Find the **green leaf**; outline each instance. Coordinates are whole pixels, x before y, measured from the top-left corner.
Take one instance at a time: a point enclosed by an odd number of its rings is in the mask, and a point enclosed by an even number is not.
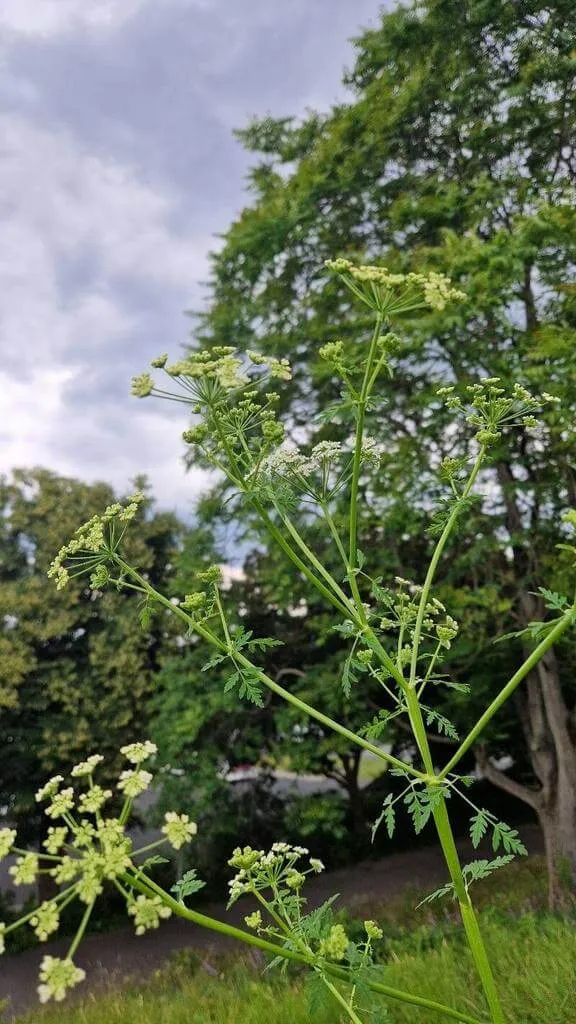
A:
[[[416,909],[423,905],[434,901],[450,894],[454,896],[454,887],[453,883],[446,883],[446,884],[435,890],[420,901],[417,905]]]
[[[454,524],[452,537],[457,531],[458,527],[464,524],[468,518],[468,514],[474,506],[483,500],[481,495],[476,494],[472,494],[465,497],[447,500],[436,510],[428,527],[426,532],[431,536],[436,536],[442,533],[450,518],[454,514]]]
[[[198,878],[196,869],[191,869],[182,876],[171,889],[171,892],[174,893],[178,902],[183,903],[187,897],[199,891],[205,886],[205,882]]]
[[[514,639],[526,637],[539,642],[547,636],[560,620],[556,618],[548,622],[536,621],[529,623],[524,629],[517,631],[508,633],[496,638],[493,642],[500,643],[510,639]]]
[[[545,588],[538,588],[538,593],[544,600],[547,608],[562,612],[568,604],[568,598],[565,596],[549,590]]]
[[[518,831],[512,828],[504,822],[496,822],[493,827],[492,845],[494,850],[498,850],[501,843],[506,852],[521,855],[527,855],[527,851],[519,836]]]
[[[201,667],[201,672],[205,672],[215,667],[220,664],[226,659],[227,655],[220,654],[216,654],[208,661],[204,663]]]
[[[496,858],[491,861],[484,859],[473,861],[463,866],[462,872],[467,888],[473,882],[487,877],[495,871],[509,864],[514,858],[514,854],[508,854]]]
[[[260,638],[249,641],[250,642],[246,645],[251,652],[257,650],[264,651],[268,649],[283,646],[283,641],[269,637],[267,638]]]
[[[490,823],[488,812],[481,809],[471,818],[470,827],[470,835],[473,847],[477,848],[479,844],[486,832]]]
[[[388,835],[390,839],[393,837],[395,826],[395,812],[393,804],[393,794],[388,794],[384,802],[381,813],[372,826],[371,837],[373,843],[376,834],[382,822],[385,822]]]
[[[352,686],[357,680],[357,675],[356,664],[351,653],[346,659],[343,667],[341,683],[343,691],[346,697],[350,697]]]
[[[140,623],[142,629],[146,631],[150,628],[155,610],[149,598],[144,598],[140,604],[138,615]]]
[[[302,931],[307,939],[314,942],[318,941],[326,935],[329,931],[333,921],[332,907],[335,901],[339,898],[339,894],[334,894],[326,900],[323,904],[312,911],[301,919]]]
[[[440,735],[444,735],[458,742],[459,736],[454,726],[449,719],[444,716],[434,709],[426,708],[422,706],[426,713],[426,722],[428,725],[435,724]]]
[[[256,676],[246,672],[242,672],[240,677],[241,681],[239,692],[239,696],[246,699],[258,707],[263,707],[264,705],[262,685]]]
[[[422,790],[413,789],[405,796],[404,801],[412,818],[414,827],[416,834],[420,833],[428,822],[431,816],[443,797],[449,796],[449,792],[443,787],[427,787]]]
[[[224,685],[224,691],[225,693],[229,692],[235,688],[239,681],[241,677],[240,671],[235,671],[226,678]]]
[[[305,990],[307,999],[308,1015],[308,1019],[312,1021],[320,1018],[324,1018],[327,1012],[331,1009],[333,998],[323,980],[320,972],[313,972],[307,974],[305,981]]]

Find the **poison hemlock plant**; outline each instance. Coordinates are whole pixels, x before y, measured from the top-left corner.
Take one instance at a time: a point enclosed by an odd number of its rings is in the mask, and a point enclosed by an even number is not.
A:
[[[324,345],[320,353],[340,387],[341,399],[330,411],[348,431],[347,440],[322,442],[305,451],[285,442],[272,382],[291,379],[288,362],[249,351],[245,356],[228,347],[196,352],[172,366],[164,355],[151,364],[167,376],[168,387],[159,387],[148,372],[133,380],[133,393],[139,397],[155,396],[187,403],[196,420],[183,436],[203,460],[221,472],[262,521],[271,539],[335,612],[334,627],[351,645],[341,679],[333,681],[347,692],[369,674],[381,688],[383,709],[356,734],[281,686],[258,666],[258,654],[275,642],[228,625],[220,594],[221,577],[218,566],[197,573],[197,589],[175,604],[123,557],[123,537],[142,500],[137,494],[125,507],[115,504],[83,526],[57,556],[49,572],[61,589],[72,576],[87,575],[94,594],[109,586],[141,593],[143,622],[157,605],[173,613],[187,632],[205,640],[215,651],[205,670],[221,664],[230,666],[225,688],[258,706],[269,689],[306,715],[384,761],[406,784],[398,797],[387,797],[375,829],[383,825],[391,836],[395,826],[395,803],[402,800],[417,832],[433,821],[445,858],[450,881],[426,900],[450,896],[457,902],[492,1024],[505,1024],[503,1012],[470,894],[472,885],[525,851],[516,831],[472,803],[466,793],[469,780],[457,774],[458,763],[519,684],[576,619],[575,602],[555,594],[550,622],[534,624],[532,652],[486,709],[445,766],[435,767],[426,727],[459,741],[453,724],[425,701],[425,691],[434,685],[467,689],[440,669],[459,625],[433,592],[437,567],[460,519],[483,498],[476,489],[494,445],[502,446],[513,431],[535,429],[537,413],[556,400],[547,393],[536,399],[520,382],[507,391],[498,378],[483,378],[465,387],[439,386],[437,399],[474,428],[468,460],[445,458],[438,471],[446,495],[431,517],[430,533],[438,538],[424,581],[419,585],[398,577],[390,581],[372,574],[369,556],[358,549],[359,490],[379,468],[383,452],[367,430],[380,376],[393,374],[394,354],[402,344],[401,318],[436,311],[466,298],[441,273],[396,275],[381,267],[355,266],[342,258],[328,264],[375,319],[371,340],[359,342],[353,358],[337,340]],[[354,944],[331,916],[331,901],[307,914],[303,892],[307,877],[323,868],[304,848],[277,842],[269,852],[237,848],[228,863],[237,871],[229,887],[231,903],[249,894],[260,906],[246,917],[247,932],[193,911],[186,903],[202,884],[192,870],[168,894],[150,877],[155,859],[139,863],[124,832],[132,800],[152,779],[139,764],[154,752],[148,743],[127,750],[134,764],[117,783],[127,800],[119,819],[105,819],[102,808],[111,794],[92,782],[98,756],[91,757],[72,774],[87,778],[87,790],[78,795],[57,776],[39,794],[51,800],[46,812],[55,822],[43,855],[22,852],[13,873],[17,882],[29,882],[46,870],[66,888],[52,901],[26,916],[42,939],[57,929],[59,906],[76,897],[86,903],[86,913],[66,959],[43,961],[40,997],[60,999],[83,975],[72,961],[94,903],[106,880],[122,890],[139,934],[171,913],[264,950],[277,963],[292,961],[305,965],[353,1023],[378,1020],[382,995],[467,1024],[481,1024],[479,1018],[412,993],[391,989],[372,962],[372,945],[382,936],[378,924],[367,920],[363,940]],[[460,865],[448,814],[449,801],[460,797],[472,805],[471,838],[475,847],[489,834],[496,856]],[[389,721],[401,715],[406,718],[417,754],[413,760],[396,758],[378,743]],[[324,528],[342,565],[335,576],[316,555],[305,524]],[[169,813],[162,831],[176,848],[193,838],[196,826],[184,816]],[[14,834],[0,833],[0,855],[13,848]],[[566,531],[576,526],[576,511],[565,514]],[[567,540],[565,547],[576,561],[576,549]],[[335,514],[345,500],[346,517]]]

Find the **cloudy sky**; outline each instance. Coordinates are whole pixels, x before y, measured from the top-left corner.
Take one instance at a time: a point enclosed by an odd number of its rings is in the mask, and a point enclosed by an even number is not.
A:
[[[38,465],[88,480],[105,479],[123,491],[137,472],[148,473],[160,504],[187,514],[202,483],[202,474],[183,474],[179,436],[183,422],[177,407],[129,397],[129,381],[161,350],[177,355],[190,330],[182,310],[201,307],[208,252],[244,203],[245,155],[231,133],[252,115],[290,115],[311,107],[325,109],[342,96],[341,71],[352,59],[351,35],[377,21],[379,0],[2,0],[0,7],[0,205],[3,235],[0,258],[0,471]]]

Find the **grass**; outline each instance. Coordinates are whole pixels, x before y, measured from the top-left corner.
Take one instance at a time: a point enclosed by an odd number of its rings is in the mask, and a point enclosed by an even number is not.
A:
[[[205,965],[190,951],[183,951],[143,985],[90,994],[81,1002],[35,1011],[18,1024],[309,1024],[343,1024],[342,1011],[328,998],[311,1009],[305,980],[299,975],[266,974],[254,963],[211,958]],[[544,911],[545,877],[543,861],[533,858],[507,868],[486,885],[477,887],[483,931],[492,958],[508,1024],[576,1024],[576,930],[574,918],[557,918]],[[403,895],[381,907],[354,907],[354,917],[342,916],[350,933],[364,916],[376,917],[385,929],[383,976],[388,984],[425,995],[482,1017],[484,1009],[480,988],[451,902],[414,911],[414,894]],[[444,1017],[394,1003],[388,1003],[390,1024],[441,1024]],[[359,1013],[368,1024],[370,1016]]]

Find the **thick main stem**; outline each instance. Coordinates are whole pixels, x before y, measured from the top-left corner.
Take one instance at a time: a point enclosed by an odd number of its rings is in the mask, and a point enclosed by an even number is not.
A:
[[[462,919],[471,952],[479,975],[494,1024],[505,1024],[504,1016],[491,967],[473,906],[466,888],[444,797],[443,795],[433,811],[433,815],[438,835],[460,909]],[[405,694],[411,724],[425,768],[430,777],[431,784],[436,784],[433,762],[418,697],[416,691],[418,656],[422,627],[436,570],[455,523],[458,512],[457,505],[451,512],[434,551],[422,589],[414,632],[409,685]],[[462,495],[464,499],[470,494],[484,459],[485,450],[481,447]]]
[[[435,825],[451,880],[453,884],[470,950],[476,966],[490,1011],[493,1024],[505,1024],[505,1020],[492,970],[484,944],[475,912],[466,888],[444,797],[442,796],[433,813]],[[433,781],[434,775],[433,762],[420,707],[415,691],[409,688],[406,695],[410,720],[426,770]]]

